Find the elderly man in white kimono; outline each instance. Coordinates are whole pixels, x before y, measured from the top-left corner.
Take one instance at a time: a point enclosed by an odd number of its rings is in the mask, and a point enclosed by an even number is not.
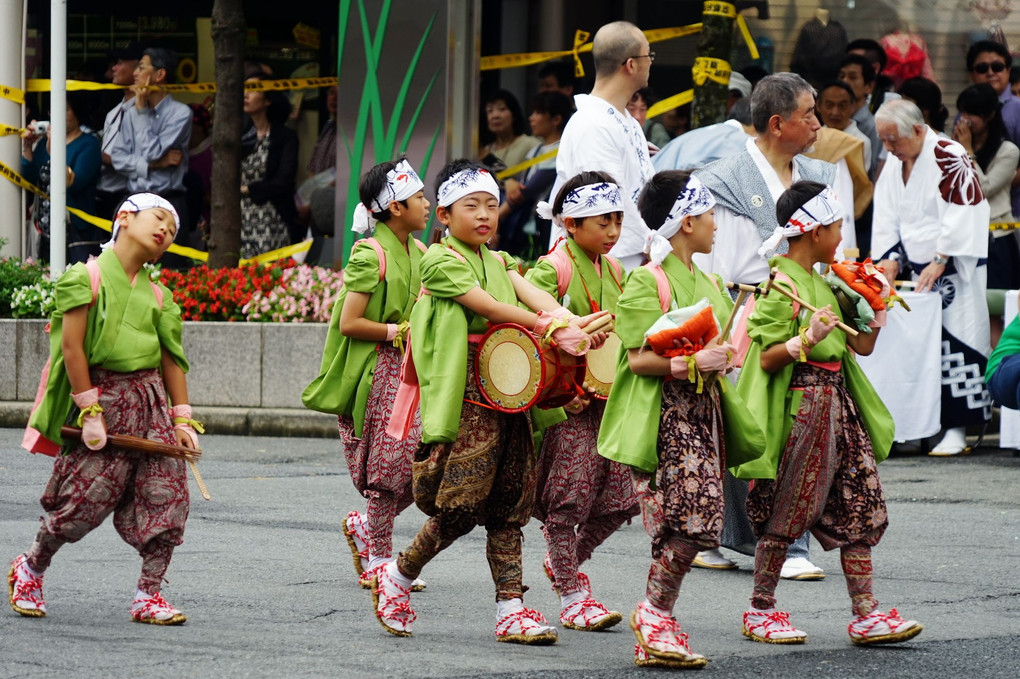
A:
[[[920,109],[907,99],[885,102],[875,115],[879,136],[890,155],[875,187],[872,248],[891,281],[901,272],[911,273],[920,293],[931,289],[942,295],[943,319],[942,342],[942,425],[945,437],[931,450],[933,455],[956,455],[966,452],[965,426],[969,424],[980,424],[991,420],[991,402],[983,377],[990,349],[989,317],[985,299],[990,209],[964,147],[938,135],[924,124]]]
[[[635,91],[647,86],[650,69],[655,56],[647,39],[638,27],[628,22],[618,21],[602,26],[594,37],[592,51],[597,78],[590,95],[576,95],[574,99],[577,111],[566,125],[560,143],[556,166],[557,178],[551,190],[551,200],[555,199],[562,185],[581,171],[589,170],[609,173],[621,188],[624,202],[622,232],[611,253],[629,270],[642,263],[645,240],[649,230],[639,214],[636,204],[638,195],[654,172],[642,127],[627,111],[626,106]],[[553,228],[551,243],[559,236],[566,235],[561,229]]]
[[[712,163],[694,173],[712,192],[716,199],[715,218],[717,229],[714,247],[710,254],[695,254],[695,261],[702,270],[720,274],[724,279],[754,285],[769,277],[768,261],[757,252],[766,239],[778,228],[775,201],[791,184],[802,179],[820,182],[832,186],[843,209],[842,243],[839,250],[856,247],[852,182],[847,171],[841,184],[837,166],[801,155],[812,148],[821,126],[815,114],[815,91],[801,76],[791,73],[779,73],[762,78],[751,94],[751,121],[756,137],[747,139],[740,152]],[[722,542],[727,547],[745,553],[753,553],[755,539],[747,519],[744,505],[748,484],[727,474],[725,482],[726,512]],[[824,578],[824,571],[809,561],[808,538],[807,533],[790,547],[781,575],[784,579],[811,580]],[[736,564],[715,550],[699,553],[693,565],[711,568],[735,568]],[[785,242],[778,253],[786,253]]]

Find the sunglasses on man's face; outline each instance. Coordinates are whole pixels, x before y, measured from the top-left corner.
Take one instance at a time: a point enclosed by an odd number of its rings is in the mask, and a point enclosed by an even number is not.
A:
[[[983,75],[987,73],[990,69],[995,73],[1002,73],[1006,68],[1006,64],[1002,61],[996,61],[991,63],[985,62],[979,63],[974,65],[972,70],[976,73]]]

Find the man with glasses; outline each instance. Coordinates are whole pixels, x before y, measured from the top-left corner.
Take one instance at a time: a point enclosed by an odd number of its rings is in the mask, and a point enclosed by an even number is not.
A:
[[[551,191],[551,196],[557,196],[560,186],[578,173],[585,170],[606,172],[612,176],[623,191],[624,217],[622,232],[611,253],[629,269],[641,264],[645,239],[648,229],[641,218],[636,205],[638,195],[654,171],[641,125],[631,116],[626,107],[635,92],[648,85],[649,72],[655,57],[645,36],[636,25],[620,20],[601,27],[594,37],[592,50],[596,74],[595,83],[590,95],[575,95],[576,111],[563,131],[556,163],[557,177]],[[552,240],[563,234],[554,229]]]
[[[966,54],[966,65],[972,82],[976,84],[987,83],[998,93],[1001,104],[1001,114],[1008,139],[1015,144],[1020,145],[1020,99],[1011,92],[1010,79],[1012,59],[1009,50],[1002,44],[987,39],[973,43]],[[1011,202],[1014,215],[1020,215],[1020,170],[1011,181]]]

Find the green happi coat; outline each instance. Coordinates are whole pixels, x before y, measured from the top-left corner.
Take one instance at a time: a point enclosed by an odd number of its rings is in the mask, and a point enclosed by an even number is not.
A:
[[[189,368],[182,346],[182,323],[180,310],[169,290],[157,282],[163,293],[162,306],[158,305],[152,285],[143,268],[133,285],[112,249],[104,251],[97,259],[101,282],[94,304],[89,308],[84,347],[89,366],[124,373],[161,368],[162,349],[166,349],[186,373]],[[58,280],[55,293],[56,309],[51,316],[49,341],[50,349],[49,377],[43,399],[30,418],[28,428],[38,430],[49,442],[61,442],[60,430],[72,409],[71,389],[61,349],[63,316],[68,311],[92,303],[92,290],[88,269],[80,262],[67,270]]]
[[[453,236],[447,236],[441,243],[432,245],[421,260],[422,284],[426,293],[417,303],[411,313],[411,339],[412,355],[420,386],[420,408],[424,443],[454,442],[458,434],[467,375],[468,334],[484,334],[488,328],[488,321],[452,299],[480,287],[499,301],[516,305],[517,297],[507,271],[518,271],[516,259],[501,251],[502,262],[483,244],[477,252]]]
[[[803,395],[802,391],[789,389],[795,363],[770,374],[761,369],[761,351],[798,335],[801,324],[808,325],[811,313],[804,309],[794,318],[792,301],[784,295],[773,293],[766,297],[759,297],[747,325],[748,334],[752,341],[738,381],[737,391],[752,410],[764,422],[767,445],[765,453],[759,458],[732,470],[736,477],[748,479],[774,479]],[[817,362],[841,362],[844,383],[862,416],[864,426],[870,437],[876,462],[880,462],[887,457],[893,440],[894,421],[846,344],[847,335],[836,327],[809,352],[808,359]],[[838,303],[831,289],[822,277],[786,257],[781,256],[770,259],[770,267],[777,267],[792,280],[798,296],[818,308],[828,305],[843,319]]]
[[[598,452],[606,457],[651,474],[659,464],[657,445],[664,377],[635,375],[630,369],[627,352],[644,344],[644,333],[662,314],[655,276],[647,267],[639,267],[629,274],[617,306],[616,331],[623,343],[615,380],[607,402],[598,441]],[[672,309],[687,306],[707,297],[720,326],[724,325],[734,304],[721,290],[721,279],[703,273],[694,263],[691,271],[672,253],[661,263],[670,287]],[[710,388],[721,390],[726,447],[727,465],[733,465],[753,459],[764,449],[764,436],[760,426],[747,410],[726,378],[720,376]]]
[[[363,317],[381,323],[399,323],[408,319],[421,287],[420,265],[424,253],[409,238],[406,247],[384,223],[378,223],[373,234],[385,253],[386,261],[384,280],[380,281],[380,264],[375,249],[366,245],[355,247],[344,273],[343,286],[334,306],[324,347],[319,376],[303,391],[302,402],[306,407],[317,411],[353,417],[355,436],[362,437],[367,403],[375,372],[378,342],[345,337],[340,331],[340,316],[349,290],[371,295]]]

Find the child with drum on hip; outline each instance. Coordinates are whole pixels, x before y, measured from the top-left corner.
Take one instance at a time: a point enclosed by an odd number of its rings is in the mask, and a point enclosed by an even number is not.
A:
[[[548,547],[543,566],[561,600],[560,622],[567,628],[585,631],[603,630],[622,621],[621,613],[609,610],[594,598],[588,576],[578,570],[600,544],[639,511],[628,468],[597,454],[596,443],[604,409],[604,397],[593,390],[563,407],[568,418],[544,431],[540,458],[542,467],[534,516],[544,522],[543,531]],[[585,171],[565,182],[552,205],[541,201],[537,213],[568,234],[562,245],[540,259],[524,278],[554,296],[572,313],[584,315],[600,311],[614,312],[622,288],[622,269],[618,261],[608,255],[620,235],[623,216],[620,188],[607,173]],[[604,352],[609,358],[614,374],[619,343],[609,341],[603,348],[588,353],[589,366]]]
[[[416,421],[407,439],[399,442],[385,433],[393,408],[410,316],[421,287],[420,264],[425,247],[412,235],[426,228],[430,205],[424,194],[424,185],[406,159],[378,164],[366,172],[359,185],[360,203],[355,210],[353,231],[367,237],[355,242],[344,275],[343,287],[335,303],[323,352],[320,374],[303,392],[305,407],[338,415],[338,427],[349,472],[356,489],[366,500],[366,514],[350,511],[342,523],[361,585],[367,589],[377,569],[392,559],[392,536],[395,517],[411,504],[411,461],[420,437],[420,424]],[[424,582],[415,582],[416,591],[424,588]]]
[[[697,348],[679,340],[661,355],[644,346],[646,332],[667,310],[687,307],[707,298],[715,322],[723,327],[733,305],[717,277],[703,273],[692,260],[693,253],[710,253],[714,238],[714,197],[700,181],[686,172],[664,171],[652,176],[637,201],[642,217],[652,230],[644,248],[651,262],[630,272],[617,306],[616,330],[623,348],[598,439],[598,453],[630,467],[646,530],[652,538],[652,561],[646,584],[646,596],[629,619],[636,637],[635,664],[691,669],[708,663],[705,657],[692,652],[672,613],[682,583],[698,550],[718,546],[723,524],[723,472],[730,461],[753,458],[764,445],[762,429],[747,413],[722,375],[732,368],[734,347],[716,337]],[[741,419],[737,427],[723,421],[725,416]]]
[[[579,319],[548,294],[524,280],[511,256],[489,250],[485,245],[496,231],[500,191],[492,175],[479,164],[459,159],[442,168],[437,179],[437,219],[449,229],[449,235],[430,247],[421,263],[423,294],[411,313],[410,354],[405,363],[400,393],[389,430],[398,438],[406,435],[419,397],[423,440],[413,460],[414,501],[429,517],[410,545],[377,574],[373,594],[375,613],[385,630],[397,636],[409,636],[416,616],[410,605],[411,584],[430,560],[478,524],[486,528],[486,552],[496,590],[496,641],[532,644],[554,644],[558,634],[539,613],[523,606],[521,547],[523,530],[533,511],[538,468],[529,413],[508,414],[483,403],[475,372],[476,344],[490,323],[515,323],[554,341],[566,352],[579,356],[605,339],[604,333],[587,334],[582,328],[594,318]]]

